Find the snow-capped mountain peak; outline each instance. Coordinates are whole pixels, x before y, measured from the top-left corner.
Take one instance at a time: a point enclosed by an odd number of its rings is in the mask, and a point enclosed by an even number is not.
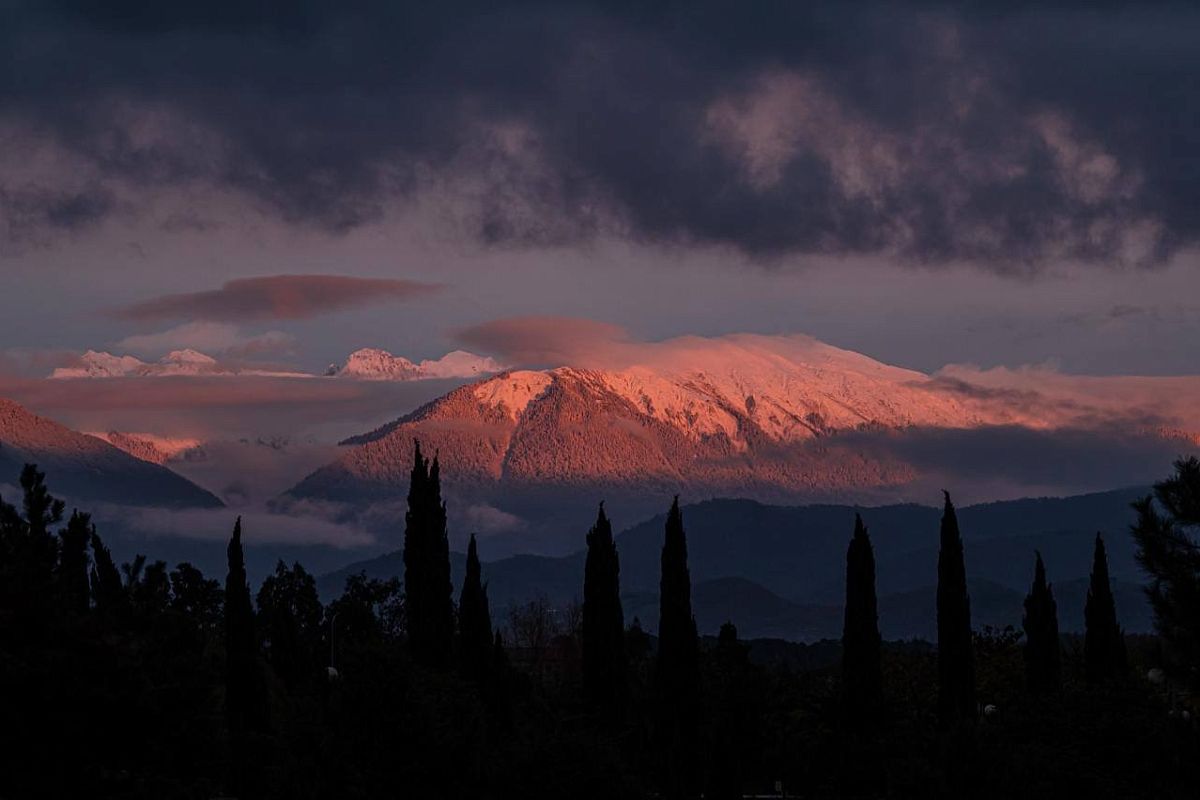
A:
[[[425,360],[418,363],[378,348],[362,348],[350,354],[342,365],[331,365],[325,375],[362,380],[403,381],[439,378],[467,378],[499,372],[503,367],[490,358],[459,350],[451,352],[439,359]]]
[[[952,373],[927,374],[890,365],[801,336],[777,337],[741,335],[707,339],[691,337],[640,346],[622,363],[505,372],[459,388],[393,422],[343,443],[355,446],[296,486],[292,495],[358,503],[394,497],[408,481],[414,438],[440,457],[451,482],[498,496],[554,487],[594,491],[722,495],[792,500],[854,496],[912,482],[922,468],[903,446],[924,442],[920,436],[1001,426],[1049,431],[1129,419],[1137,397],[1115,402],[1111,384],[1057,386],[1048,379],[1041,390],[1005,390],[976,385]],[[1177,424],[1185,437],[1195,436],[1200,424],[1193,411]],[[1162,397],[1162,389],[1136,378],[1139,395]],[[1174,385],[1174,396],[1195,396]]]
[[[116,377],[134,374],[140,369],[146,367],[146,363],[133,356],[117,356],[107,352],[88,349],[80,358],[77,366],[56,368],[50,377],[55,378],[98,377]]]
[[[119,356],[103,351],[88,350],[81,356],[76,366],[56,368],[49,377],[56,379],[85,378],[105,378],[168,375],[193,375],[212,374],[222,371],[216,359],[192,349],[173,350],[156,362],[147,362],[130,355]]]

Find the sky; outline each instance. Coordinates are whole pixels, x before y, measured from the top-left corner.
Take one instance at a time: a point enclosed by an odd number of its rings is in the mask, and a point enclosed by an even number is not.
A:
[[[481,352],[503,348],[486,334],[496,320],[546,316],[611,326],[633,342],[696,335],[801,333],[911,369],[1041,370],[1077,375],[1195,375],[1200,352],[1200,60],[1200,8],[1188,3],[975,2],[811,3],[450,2],[415,4],[362,0],[345,2],[0,0],[0,390],[79,427],[138,422],[188,435],[174,411],[204,404],[208,421],[239,435],[304,425],[325,441],[410,410],[449,386],[287,388],[289,415],[276,414],[280,393],[264,380],[217,392],[63,390],[42,379],[90,348],[150,360],[187,346],[240,365],[318,373],[359,347],[378,347],[419,361],[462,348]]]
[[[414,357],[435,357],[455,346],[455,330],[494,318],[548,313],[608,321],[649,340],[683,334],[802,332],[906,366],[1051,364],[1075,372],[1171,374],[1191,371],[1197,354],[1200,134],[1194,131],[1200,10],[1186,4],[768,3],[748,12],[741,4],[515,3],[278,3],[5,2],[0,97],[0,251],[7,290],[0,301],[0,341],[9,350],[121,350],[155,356],[177,344],[224,350],[246,348],[315,369],[361,346],[380,346]],[[360,286],[303,312],[193,297],[248,278],[308,274],[409,282],[414,292]]]

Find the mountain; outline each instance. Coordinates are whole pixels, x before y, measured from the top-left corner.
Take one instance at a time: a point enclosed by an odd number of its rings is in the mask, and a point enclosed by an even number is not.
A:
[[[712,500],[684,507],[695,610],[701,633],[715,633],[728,618],[748,635],[811,640],[836,636],[840,630],[846,549],[857,512],[869,527],[876,553],[881,626],[889,638],[933,637],[940,509],[910,504],[866,508],[834,505],[772,506],[746,500]],[[1060,624],[1064,632],[1080,631],[1095,532],[1104,531],[1120,617],[1129,632],[1150,631],[1151,619],[1128,527],[1135,517],[1129,503],[1149,490],[1127,489],[1062,498],[1037,498],[961,507],[958,514],[963,535],[975,626],[1021,625],[1021,604],[1032,577],[1034,552],[1041,551],[1059,604]],[[562,557],[519,555],[485,562],[483,570],[494,612],[502,616],[508,607],[541,594],[561,609],[581,594],[585,552],[580,550]],[[657,625],[657,594],[664,514],[629,527],[617,537],[627,621],[638,615],[648,631]],[[326,598],[338,596],[348,575],[362,572],[377,579],[403,575],[402,553],[397,551],[322,576],[317,584]],[[463,555],[452,555],[454,585],[461,585]],[[480,541],[481,554],[488,556],[487,538]],[[573,533],[581,545],[586,528]]]
[[[393,494],[407,481],[414,436],[442,454],[444,473],[457,484],[566,485],[707,493],[767,495],[902,482],[912,476],[903,463],[883,463],[825,444],[834,433],[881,427],[898,428],[919,425],[956,426],[982,422],[978,414],[957,398],[930,390],[927,377],[806,339],[784,352],[727,343],[701,348],[665,368],[638,366],[618,371],[566,368],[509,372],[461,388],[377,430],[346,441],[357,447],[292,490],[297,496],[356,502]]]
[[[189,507],[219,507],[223,505],[217,497],[164,467],[133,456],[96,437],[74,431],[51,420],[35,415],[12,401],[0,399],[0,483],[15,483],[24,463],[35,463],[46,473],[52,490],[71,499],[125,505],[180,508]]]
[[[351,353],[342,365],[331,365],[326,372],[327,376],[350,378],[361,380],[400,381],[442,378],[470,378],[500,372],[503,368],[491,358],[480,356],[461,350],[452,351],[439,359],[414,362],[381,349],[364,348]]]
[[[72,366],[55,368],[49,377],[55,379],[149,377],[185,377],[241,375],[252,376],[309,377],[302,373],[240,368],[227,365],[204,353],[189,348],[172,351],[156,362],[146,362],[131,355],[117,356],[107,352],[88,350]]]
[[[100,439],[136,458],[162,466],[172,461],[203,457],[203,441],[193,438],[165,437],[150,433],[139,433],[115,431],[87,433]]]
[[[54,369],[49,377],[56,380],[90,378],[240,376],[315,378],[311,373],[225,362],[193,349],[174,350],[155,362],[148,362],[130,355],[116,355],[103,351],[87,350],[70,365]],[[428,359],[417,363],[380,349],[365,348],[353,352],[342,365],[330,365],[324,376],[371,381],[402,381],[434,379],[474,378],[499,372],[504,368],[492,359],[460,350],[453,351],[438,359]]]
[[[952,379],[895,367],[807,338],[742,336],[681,340],[628,366],[610,369],[565,367],[507,372],[459,388],[374,431],[347,439],[345,455],[308,476],[287,495],[362,507],[403,496],[409,476],[413,438],[440,455],[450,493],[470,504],[489,504],[520,517],[522,504],[543,516],[548,503],[577,498],[619,500],[640,515],[676,493],[691,497],[737,496],[778,503],[825,501],[877,502],[896,497],[929,474],[991,478],[981,471],[995,466],[1028,481],[1027,461],[1042,468],[1046,483],[1067,479],[1070,465],[1093,467],[1096,442],[1120,441],[1140,461],[1125,470],[1143,481],[1141,463],[1168,464],[1173,447],[1195,447],[1191,438],[1165,440],[1161,423],[1153,416],[1137,417],[1110,397],[1104,382],[1085,385],[1090,395],[1067,396],[1057,384],[1042,392],[970,384],[960,370]],[[1054,439],[1052,432],[1102,424],[1101,433]],[[1153,380],[1136,379],[1143,395],[1175,396]],[[995,455],[964,457],[974,449],[962,438],[974,432],[976,445]],[[1105,476],[1093,477],[1082,486],[1111,484]],[[1054,454],[1064,469],[1046,469]],[[1125,466],[1135,458],[1109,458]],[[1054,447],[1075,448],[1063,456]]]

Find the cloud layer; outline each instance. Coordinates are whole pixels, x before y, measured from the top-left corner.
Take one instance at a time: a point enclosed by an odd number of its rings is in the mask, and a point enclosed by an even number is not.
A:
[[[657,243],[729,247],[762,259],[810,253],[882,253],[924,263],[968,261],[999,270],[1028,270],[1054,259],[1131,264],[1153,264],[1200,234],[1200,132],[1177,121],[1196,117],[1200,9],[1183,4],[973,3],[778,3],[753,7],[717,0],[646,7],[600,0],[568,4],[532,0],[496,13],[488,3],[417,4],[316,2],[293,8],[261,3],[14,1],[0,37],[0,125],[7,145],[0,189],[0,234],[9,242],[50,242],[119,215],[154,215],[154,192],[203,193],[294,225],[340,232],[381,219],[394,206],[436,206],[483,243],[573,244],[603,233]],[[165,317],[180,309],[168,302],[141,311]],[[163,226],[201,225],[173,214]]]
[[[216,322],[240,322],[307,319],[323,314],[381,302],[408,299],[434,291],[439,287],[419,282],[395,279],[372,279],[333,275],[277,275],[228,281],[216,290],[165,295],[118,309],[117,317],[136,321],[157,321],[179,319]]]

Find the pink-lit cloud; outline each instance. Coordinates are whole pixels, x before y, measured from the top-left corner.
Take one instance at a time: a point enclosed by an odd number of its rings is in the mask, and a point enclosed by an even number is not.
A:
[[[502,319],[460,329],[455,332],[455,338],[465,345],[495,355],[503,362],[523,366],[594,366],[601,361],[609,361],[616,350],[622,349],[630,341],[627,332],[619,326],[587,319],[553,316],[528,316]]]
[[[176,319],[222,322],[307,319],[324,314],[382,302],[404,300],[425,295],[440,289],[439,285],[408,280],[363,278],[337,275],[277,275],[231,280],[214,290],[166,295],[122,307],[115,312],[119,318],[137,321],[158,321]]]

